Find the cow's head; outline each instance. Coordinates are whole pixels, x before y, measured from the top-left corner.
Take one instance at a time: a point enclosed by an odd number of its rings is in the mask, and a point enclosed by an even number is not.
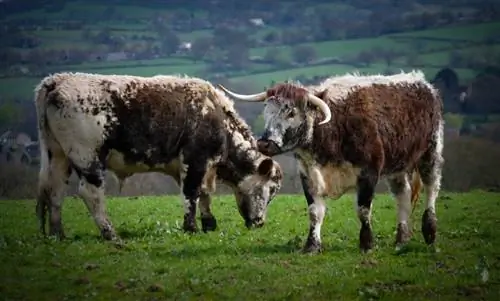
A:
[[[261,157],[253,163],[253,167],[241,177],[237,177],[228,180],[233,183],[234,192],[239,211],[245,222],[246,228],[258,228],[264,225],[266,218],[267,207],[272,200],[281,188],[283,179],[283,174],[279,163],[269,157],[261,155]],[[228,167],[222,167],[224,170]],[[231,176],[231,173],[226,174]]]
[[[303,87],[288,83],[281,83],[263,92],[251,95],[243,95],[232,92],[219,84],[218,87],[234,98],[239,100],[255,102],[265,102],[265,107],[263,113],[265,125],[264,133],[258,142],[259,150],[265,154],[271,156],[277,155],[294,149],[302,142],[304,142],[311,136],[316,116],[320,116],[318,110],[323,113],[324,118],[320,119],[319,125],[329,122],[331,118],[331,112],[329,107],[322,99],[323,93],[314,93],[309,91]]]

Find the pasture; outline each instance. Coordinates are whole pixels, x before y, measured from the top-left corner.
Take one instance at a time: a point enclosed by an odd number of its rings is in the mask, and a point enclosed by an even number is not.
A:
[[[388,195],[378,194],[374,203],[373,222],[377,247],[372,253],[363,256],[358,250],[358,222],[353,207],[352,196],[346,196],[337,201],[330,201],[323,229],[323,254],[311,256],[298,253],[307,234],[308,222],[305,202],[302,195],[280,195],[270,204],[267,224],[262,228],[250,231],[244,228],[232,196],[214,196],[213,211],[220,225],[216,232],[191,235],[182,232],[182,207],[178,196],[114,198],[107,202],[110,217],[126,244],[119,246],[100,240],[97,230],[81,200],[68,197],[63,208],[63,221],[68,239],[62,242],[39,237],[33,200],[0,202],[0,294],[4,300],[80,300],[87,298],[94,300],[307,300],[419,300],[428,299],[451,300],[496,300],[500,295],[500,240],[497,229],[500,219],[500,195],[481,191],[460,194],[442,192],[437,204],[439,253],[432,253],[424,244],[420,231],[420,221],[424,203],[419,205],[413,216],[415,221],[413,241],[402,252],[396,253],[393,246],[396,217],[394,202]]]

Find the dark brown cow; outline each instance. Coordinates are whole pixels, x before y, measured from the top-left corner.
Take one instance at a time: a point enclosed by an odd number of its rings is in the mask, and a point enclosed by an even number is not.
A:
[[[35,94],[41,154],[41,162],[37,208],[41,231],[45,234],[45,216],[47,209],[50,215],[49,234],[64,237],[61,219],[62,194],[73,169],[80,178],[79,191],[102,234],[105,239],[117,239],[116,233],[106,213],[104,202],[104,172],[109,169],[121,177],[136,173],[155,171],[172,176],[181,187],[185,200],[184,230],[197,231],[195,216],[198,199],[202,196],[200,204],[203,230],[214,230],[215,219],[210,211],[209,197],[208,193],[215,190],[215,181],[217,177],[233,188],[239,209],[247,227],[263,226],[267,205],[281,187],[282,179],[281,169],[278,163],[258,151],[257,142],[248,126],[234,110],[232,101],[208,82],[201,79],[176,76],[156,76],[147,78],[135,76],[76,73],[59,73],[44,78],[36,89]]]
[[[423,73],[418,71],[389,76],[375,75],[370,76],[350,75],[329,78],[317,86],[305,87],[298,84],[286,83],[278,84],[264,92],[253,95],[239,95],[221,87],[229,94],[238,99],[249,101],[267,101],[264,111],[265,131],[259,142],[260,150],[269,155],[275,155],[293,150],[298,161],[302,185],[309,208],[310,230],[304,250],[308,252],[320,251],[321,247],[320,231],[326,208],[322,198],[329,197],[338,198],[351,188],[357,187],[357,213],[361,223],[360,236],[360,248],[365,251],[372,249],[373,241],[371,222],[371,211],[375,188],[380,178],[385,178],[397,201],[398,217],[396,242],[398,249],[411,238],[409,223],[411,212],[412,187],[410,183],[413,171],[413,195],[416,195],[421,180],[426,190],[426,208],[422,220],[422,232],[427,244],[434,244],[436,233],[435,203],[440,187],[442,165],[443,135],[442,101],[436,89],[426,81]]]

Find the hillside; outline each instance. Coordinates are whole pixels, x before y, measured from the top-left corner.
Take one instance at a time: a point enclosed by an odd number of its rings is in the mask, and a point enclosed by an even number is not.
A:
[[[128,74],[150,76],[157,74],[180,73],[202,77],[215,82],[222,82],[243,92],[256,92],[276,81],[295,79],[308,83],[330,75],[356,71],[363,73],[390,73],[419,68],[431,79],[444,67],[452,67],[462,83],[472,79],[485,68],[500,61],[500,22],[498,5],[483,2],[465,1],[455,5],[440,5],[438,1],[399,1],[396,7],[389,1],[379,1],[369,4],[363,1],[310,1],[306,4],[300,1],[269,2],[260,0],[249,3],[238,1],[190,1],[188,5],[175,0],[163,5],[158,1],[149,1],[147,5],[132,1],[114,1],[112,5],[94,1],[71,1],[59,0],[46,4],[42,1],[5,1],[0,4],[3,41],[0,51],[0,99],[24,102],[32,97],[34,85],[46,74],[61,71],[79,71],[109,74]],[[255,110],[245,107],[250,111],[243,114],[249,121],[255,118]]]

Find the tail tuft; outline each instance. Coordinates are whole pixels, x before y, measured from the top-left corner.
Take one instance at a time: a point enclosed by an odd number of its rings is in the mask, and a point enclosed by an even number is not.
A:
[[[412,172],[411,194],[412,214],[412,216],[416,208],[417,204],[419,200],[420,192],[422,185],[422,183],[420,175],[418,170],[417,169]]]

